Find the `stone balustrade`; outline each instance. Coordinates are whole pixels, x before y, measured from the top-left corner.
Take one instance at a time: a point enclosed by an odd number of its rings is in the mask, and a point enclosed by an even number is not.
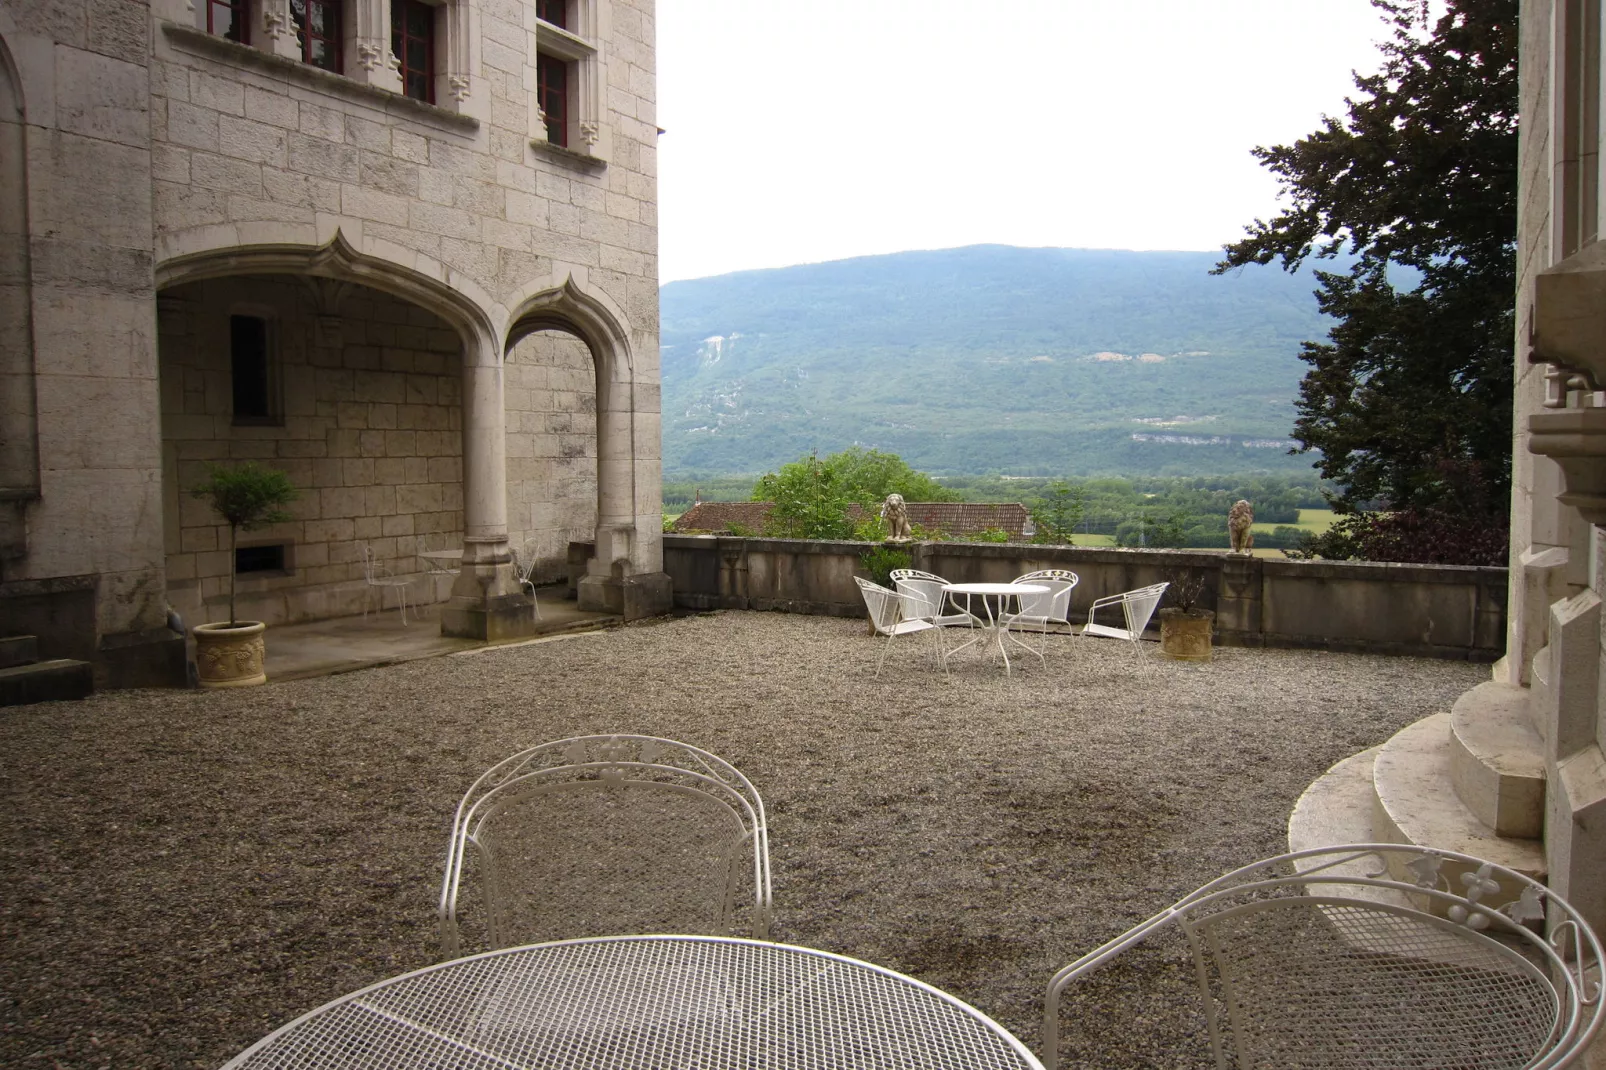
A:
[[[1011,544],[927,542],[907,544],[912,566],[937,573],[955,582],[1005,582],[1036,568],[1069,568],[1081,577],[1072,602],[1073,620],[1097,597],[1171,579],[1177,569],[1198,570],[1206,580],[1199,604],[1216,612],[1216,642],[1221,645],[1315,648],[1493,661],[1505,651],[1506,568],[1290,560],[1185,550],[1139,550]],[[672,577],[676,607],[691,609],[733,608],[853,616],[866,612],[852,576],[865,574],[859,559],[874,544],[714,536],[664,536],[665,571]]]

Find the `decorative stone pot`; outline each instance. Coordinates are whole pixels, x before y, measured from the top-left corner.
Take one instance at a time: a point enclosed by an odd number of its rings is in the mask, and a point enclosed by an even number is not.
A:
[[[1212,632],[1214,611],[1195,609],[1185,611],[1171,606],[1160,610],[1161,649],[1164,654],[1178,660],[1209,661],[1212,656]]]
[[[197,625],[191,630],[198,646],[196,657],[199,683],[202,688],[226,688],[259,685],[267,681],[264,669],[265,646],[264,641],[265,623],[242,620],[231,626],[228,622]]]

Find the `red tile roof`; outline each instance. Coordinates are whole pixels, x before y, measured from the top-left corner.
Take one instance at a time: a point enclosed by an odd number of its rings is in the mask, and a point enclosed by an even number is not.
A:
[[[770,502],[698,502],[673,522],[674,531],[680,533],[730,533],[733,524],[744,533],[758,534],[763,532],[774,503]]]
[[[1020,503],[924,503],[908,502],[906,508],[911,525],[946,536],[958,538],[976,534],[989,529],[1000,529],[1008,533],[1012,539],[1023,539],[1023,528],[1029,516],[1028,510]]]

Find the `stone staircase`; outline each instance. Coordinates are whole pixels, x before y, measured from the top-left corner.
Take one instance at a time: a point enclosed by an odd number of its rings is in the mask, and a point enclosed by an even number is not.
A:
[[[84,698],[94,690],[92,667],[86,662],[68,659],[39,660],[37,638],[30,636],[0,637],[0,707],[21,705],[47,701]]]
[[[1385,743],[1342,760],[1308,788],[1288,820],[1290,851],[1349,841],[1409,843],[1454,850],[1492,861],[1540,880],[1546,877],[1541,835],[1544,811],[1544,754],[1542,740],[1530,717],[1529,693],[1521,687],[1489,681],[1460,696],[1449,713],[1437,713],[1406,727]]]

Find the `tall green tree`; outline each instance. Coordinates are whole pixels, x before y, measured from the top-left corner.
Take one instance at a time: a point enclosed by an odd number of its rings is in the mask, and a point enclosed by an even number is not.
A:
[[[1243,239],[1228,246],[1216,272],[1275,261],[1291,272],[1308,260],[1354,254],[1349,271],[1317,271],[1319,307],[1336,322],[1327,340],[1305,342],[1300,356],[1311,365],[1301,386],[1294,433],[1302,450],[1321,450],[1317,468],[1338,486],[1332,505],[1356,518],[1340,526],[1328,553],[1357,553],[1370,520],[1359,513],[1372,506],[1429,521],[1425,530],[1475,527],[1491,535],[1480,544],[1502,546],[1510,477],[1517,175],[1517,0],[1448,0],[1448,11],[1429,28],[1419,0],[1372,0],[1389,28],[1378,73],[1357,77],[1343,117],[1324,117],[1321,128],[1291,145],[1257,148],[1253,153],[1278,179],[1289,207],[1270,221],[1256,220]],[[1421,551],[1405,548],[1406,557],[1422,561]]]
[[[852,537],[854,526],[845,513],[850,504],[859,504],[872,516],[887,495],[898,492],[908,501],[958,501],[961,496],[946,490],[925,474],[913,469],[896,454],[854,447],[822,458],[813,453],[761,477],[755,485],[751,500],[775,502],[768,526],[773,534],[796,538],[839,539]]]

